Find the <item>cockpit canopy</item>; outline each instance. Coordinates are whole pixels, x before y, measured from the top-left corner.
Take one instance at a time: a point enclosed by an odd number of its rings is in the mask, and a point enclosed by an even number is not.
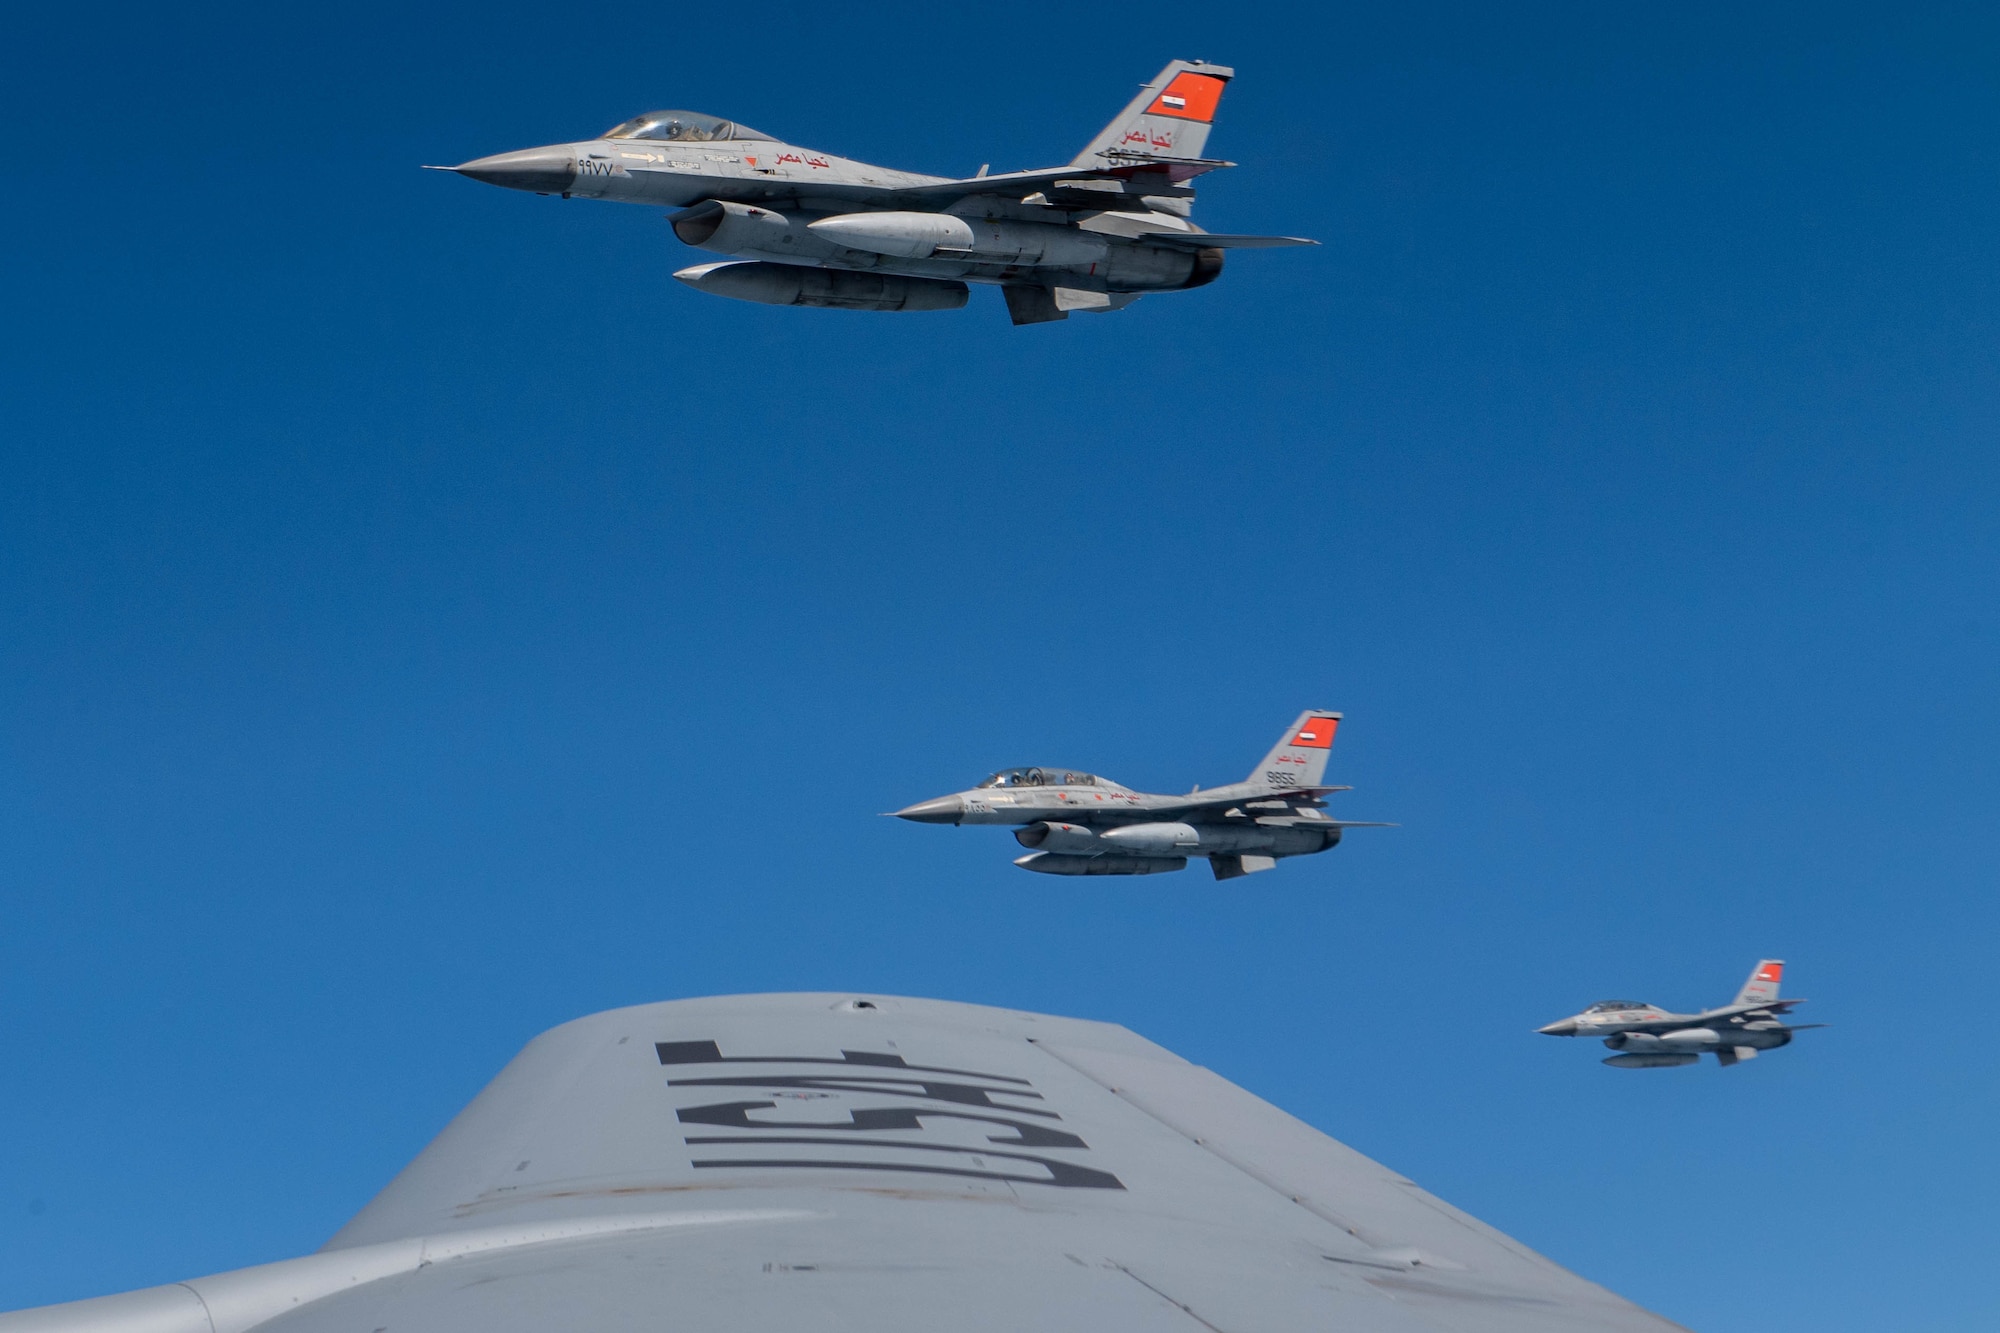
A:
[[[1608,1000],[1594,1003],[1584,1012],[1591,1013],[1648,1009],[1649,1005],[1643,1002],[1616,1000]]]
[[[666,110],[646,113],[607,130],[601,137],[605,139],[698,142],[737,140],[767,140],[769,136],[727,120],[687,110]]]
[[[1038,768],[1014,768],[998,772],[978,784],[979,788],[1062,786],[1098,786],[1098,780],[1094,775],[1070,770]]]

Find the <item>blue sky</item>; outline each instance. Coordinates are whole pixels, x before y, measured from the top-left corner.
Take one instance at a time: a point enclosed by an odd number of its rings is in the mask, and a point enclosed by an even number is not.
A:
[[[74,1298],[287,1257],[323,1242],[536,1031],[594,1009],[680,995],[821,987],[941,996],[1121,1021],[1256,1091],[1594,1279],[1705,1333],[1993,1327],[2000,1060],[1980,1024],[1992,979],[2000,774],[2000,113],[1991,16],[1896,16],[1823,6],[1081,7],[711,10],[495,6],[60,10],[17,14],[0,60],[0,104],[16,144],[0,238],[10,262],[0,341],[0,1007],[0,1308]],[[990,291],[956,314],[880,316],[751,307],[682,290],[668,274],[696,260],[647,208],[537,199],[415,169],[585,135],[649,107],[694,106],[847,156],[949,174],[1064,162],[1168,58],[1237,65],[1210,149],[1244,165],[1206,179],[1196,217],[1211,229],[1314,234],[1323,249],[1236,256],[1217,285],[1058,325],[1014,330]],[[1067,883],[1015,871],[1007,836],[876,818],[1011,763],[1071,763],[1154,789],[1236,778],[1302,706],[1342,708],[1339,814],[1401,823],[1254,879]],[[1719,1003],[1761,955],[1782,955],[1824,1030],[1746,1068],[1624,1074],[1531,1028],[1605,996]]]

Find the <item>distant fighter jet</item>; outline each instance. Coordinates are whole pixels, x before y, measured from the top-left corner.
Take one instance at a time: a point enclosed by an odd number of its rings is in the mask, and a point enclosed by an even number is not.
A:
[[[1783,960],[1761,960],[1731,1005],[1694,1014],[1674,1014],[1639,1001],[1600,1001],[1579,1014],[1537,1029],[1540,1033],[1555,1036],[1599,1036],[1616,1054],[1602,1061],[1607,1065],[1625,1068],[1669,1067],[1697,1063],[1701,1051],[1712,1051],[1724,1067],[1755,1057],[1760,1052],[1788,1045],[1794,1032],[1825,1024],[1787,1025],[1778,1019],[1804,1000],[1778,998]]]
[[[687,244],[736,258],[683,269],[674,276],[697,290],[758,303],[888,311],[954,309],[967,304],[967,281],[999,285],[1015,325],[1065,319],[1070,312],[1119,310],[1146,293],[1200,287],[1220,275],[1225,250],[1315,244],[1297,237],[1207,234],[1190,221],[1194,176],[1234,164],[1201,156],[1231,68],[1177,60],[1160,73],[1068,166],[957,179],[885,169],[788,144],[741,124],[689,111],[658,111],[623,122],[597,139],[499,154],[440,169],[526,191],[673,207],[672,229]]]
[[[1071,875],[1132,875],[1183,870],[1189,856],[1207,857],[1218,881],[1272,868],[1278,858],[1316,853],[1335,847],[1348,827],[1390,827],[1379,823],[1333,820],[1323,813],[1322,795],[1350,788],[1320,786],[1341,714],[1308,710],[1245,781],[1179,796],[1139,793],[1092,774],[1057,768],[1017,768],[1000,771],[970,790],[922,802],[892,813],[897,817],[923,823],[1017,825],[1014,837],[1032,851],[1013,863],[1032,872]]]

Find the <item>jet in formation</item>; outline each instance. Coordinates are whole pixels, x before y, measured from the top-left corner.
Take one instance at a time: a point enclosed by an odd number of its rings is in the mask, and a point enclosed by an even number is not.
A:
[[[667,206],[675,235],[689,245],[732,258],[683,269],[673,276],[698,291],[767,304],[889,311],[949,310],[967,304],[969,283],[998,285],[1015,325],[1065,319],[1073,311],[1119,310],[1146,294],[1201,287],[1220,275],[1226,250],[1316,244],[1299,237],[1207,233],[1191,222],[1194,177],[1234,164],[1202,156],[1231,69],[1198,61],[1174,61],[1066,166],[963,178],[930,176],[874,166],[781,141],[740,123],[689,111],[653,111],[617,125],[596,139],[503,153],[438,170],[533,193]]]
[[[1713,1052],[1724,1067],[1791,1043],[1793,1033],[1825,1024],[1786,1025],[1780,1018],[1804,1000],[1778,998],[1784,961],[1762,959],[1731,1005],[1692,1014],[1676,1014],[1647,1003],[1620,1000],[1600,1001],[1578,1014],[1538,1028],[1539,1033],[1555,1036],[1595,1036],[1615,1053],[1602,1062],[1620,1068],[1672,1067],[1697,1063],[1701,1052]]]
[[[876,995],[790,994],[668,1001],[581,1017],[535,1039],[420,1154],[315,1254],[0,1317],[0,1333],[652,1333],[665,1328],[739,1332],[906,1333],[1089,1330],[1093,1333],[1307,1333],[1676,1333],[1673,1325],[1571,1272],[1245,1090],[1118,1025],[972,1005]]]
[[[1374,822],[1335,820],[1325,814],[1322,796],[1351,788],[1321,785],[1341,714],[1307,710],[1244,781],[1177,796],[1137,792],[1097,775],[1065,768],[1014,768],[995,773],[973,789],[924,801],[891,813],[900,818],[924,823],[1014,825],[1017,842],[1031,850],[1013,864],[1038,873],[1073,875],[1134,875],[1184,870],[1189,856],[1206,857],[1218,881],[1272,868],[1279,858],[1319,853],[1338,844],[1346,827],[1390,827]]]

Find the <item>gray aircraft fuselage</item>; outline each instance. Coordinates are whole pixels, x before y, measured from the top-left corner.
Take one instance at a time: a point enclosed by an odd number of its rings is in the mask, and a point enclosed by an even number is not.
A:
[[[1208,234],[1190,220],[1193,177],[1230,164],[1200,156],[1230,69],[1198,62],[1173,61],[1068,165],[1048,169],[954,178],[893,170],[788,143],[734,122],[689,111],[648,112],[593,139],[493,155],[441,170],[532,193],[666,207],[678,238],[729,260],[681,270],[674,276],[699,291],[762,303],[881,310],[944,310],[966,304],[967,282],[1000,286],[1016,324],[1063,319],[1070,313],[1118,310],[1143,294],[1202,286],[1220,274],[1224,250],[1313,244],[1297,237]]]
[[[1600,1001],[1582,1012],[1536,1029],[1541,1035],[1600,1038],[1615,1054],[1603,1062],[1618,1068],[1665,1067],[1695,1063],[1703,1052],[1715,1053],[1724,1066],[1791,1043],[1794,1032],[1822,1024],[1789,1025],[1782,1019],[1801,999],[1781,999],[1776,992],[1783,960],[1763,960],[1733,1004],[1693,1013],[1675,1013],[1641,1001]]]
[[[996,773],[975,788],[917,803],[893,813],[899,818],[924,823],[1015,826],[1015,839],[1031,851],[1014,864],[1043,874],[1142,874],[1183,869],[1188,857],[1207,857],[1218,880],[1271,868],[1279,858],[1320,853],[1340,843],[1345,827],[1381,825],[1331,819],[1319,797],[1346,788],[1319,786],[1340,715],[1308,709],[1246,780],[1178,796],[1138,792],[1093,774],[1064,768],[1015,768]]]
[[[1179,796],[1136,792],[1105,779],[1064,770],[1038,769],[1027,772],[1057,773],[1084,780],[1043,786],[979,788],[925,802],[894,813],[917,822],[986,825],[1037,825],[1049,821],[1108,832],[1172,822],[1173,833],[1142,840],[1127,840],[1127,845],[1176,855],[1191,851],[1260,852],[1280,856],[1307,854],[1329,849],[1339,842],[1345,824],[1246,782]],[[1194,829],[1192,839],[1178,831],[1182,826]]]
[[[1200,252],[1134,240],[1132,234],[1171,228],[1194,233],[1183,219],[1141,207],[1073,216],[1071,211],[989,193],[961,197],[933,211],[963,220],[983,235],[977,251],[959,255],[893,256],[842,244],[811,224],[868,210],[895,211],[900,196],[950,184],[951,179],[893,170],[766,139],[683,144],[607,138],[497,155],[456,167],[460,175],[541,193],[686,210],[708,202],[746,207],[675,219],[676,235],[696,246],[739,258],[917,277],[1003,284],[1027,275],[1077,289],[1126,292],[1165,291],[1199,285],[1220,273],[1220,255],[1204,259]]]

